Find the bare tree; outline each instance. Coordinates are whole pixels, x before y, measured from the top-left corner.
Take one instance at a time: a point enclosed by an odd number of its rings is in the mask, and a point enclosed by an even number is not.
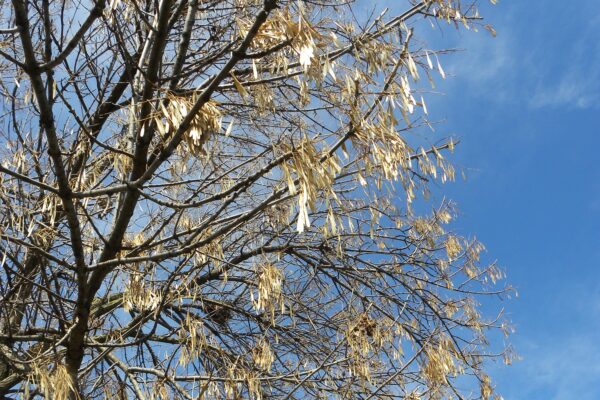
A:
[[[444,72],[435,51],[413,38],[423,24],[446,24],[475,29],[482,24],[475,4],[456,0],[399,1],[405,10],[366,14],[368,4],[323,0],[79,0],[3,0],[0,7],[1,104],[0,229],[0,395],[13,398],[264,399],[491,397],[493,392],[484,361],[510,352],[493,353],[487,344],[488,331],[506,330],[500,318],[484,319],[478,310],[478,298],[507,292],[490,285],[503,275],[494,265],[480,265],[481,245],[444,229],[455,213],[451,202],[430,206],[431,213],[412,210],[433,182],[453,180],[455,171],[442,155],[455,146],[451,140],[431,145],[416,133],[430,125],[423,93]]]

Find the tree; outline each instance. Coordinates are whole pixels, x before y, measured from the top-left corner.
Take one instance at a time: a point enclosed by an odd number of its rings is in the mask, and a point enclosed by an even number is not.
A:
[[[12,0],[1,4],[1,78],[2,102],[1,228],[0,395],[29,398],[181,398],[186,399],[415,398],[470,397],[474,381],[482,390],[473,397],[489,398],[493,391],[483,361],[511,352],[492,353],[486,342],[490,332],[507,328],[500,318],[487,320],[479,314],[477,302],[482,296],[503,294],[510,288],[492,286],[503,275],[495,265],[480,264],[481,244],[458,236],[444,227],[456,214],[450,202],[434,205],[430,213],[417,213],[413,208],[433,182],[453,180],[455,172],[443,154],[455,147],[451,139],[432,146],[413,133],[429,125],[421,78],[445,78],[438,52],[413,39],[423,21],[475,28],[482,24],[474,4],[452,0],[410,1],[402,13],[363,14],[366,4],[328,0],[110,0]]]

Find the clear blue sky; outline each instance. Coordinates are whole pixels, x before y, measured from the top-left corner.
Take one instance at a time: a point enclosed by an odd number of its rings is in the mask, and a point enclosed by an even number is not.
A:
[[[486,245],[488,261],[497,260],[507,273],[509,282],[518,289],[520,298],[503,303],[517,331],[510,339],[523,359],[508,368],[492,367],[491,371],[499,392],[508,400],[600,400],[600,173],[600,0],[500,0],[496,7],[482,2],[481,12],[498,31],[496,40],[483,32],[454,31],[451,27],[426,33],[430,42],[466,49],[442,60],[450,78],[438,88],[444,95],[429,99],[430,116],[447,121],[437,128],[438,139],[451,134],[462,139],[452,160],[467,171],[468,181],[443,186],[443,193],[457,202],[461,213],[456,229],[467,235],[474,235]]]

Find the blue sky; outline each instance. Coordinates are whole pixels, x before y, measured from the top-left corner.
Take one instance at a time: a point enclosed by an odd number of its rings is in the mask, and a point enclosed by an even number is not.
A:
[[[519,298],[503,303],[517,331],[510,339],[522,359],[509,368],[492,366],[491,373],[504,399],[596,400],[600,398],[600,209],[600,15],[599,0],[566,1],[550,0],[500,0],[497,6],[482,3],[481,13],[498,31],[497,39],[484,32],[454,31],[451,27],[426,33],[431,45],[448,45],[466,50],[442,59],[450,78],[438,87],[444,96],[428,97],[429,114],[446,121],[437,128],[436,138],[452,135],[461,139],[452,160],[466,171],[468,180],[444,186],[441,192],[457,202],[461,213],[456,229],[465,235],[474,235],[486,245],[488,261],[497,260],[507,273],[509,282],[518,289]]]

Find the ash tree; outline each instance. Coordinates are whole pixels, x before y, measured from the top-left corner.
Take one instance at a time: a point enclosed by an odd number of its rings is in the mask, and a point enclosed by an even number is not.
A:
[[[454,179],[455,170],[448,161],[454,142],[434,137],[425,102],[436,80],[446,78],[440,59],[446,51],[428,48],[418,35],[425,28],[476,30],[485,27],[474,2],[454,0],[397,1],[391,9],[372,10],[373,4],[320,0],[3,0],[0,4],[0,153],[0,395],[9,398],[88,399],[391,399],[490,398],[496,395],[486,371],[487,359],[510,359],[510,349],[489,347],[489,338],[508,329],[500,313],[484,317],[478,304],[488,297],[502,297],[511,288],[495,284],[504,274],[494,265],[480,263],[481,244],[453,233],[448,224],[457,214],[451,202],[426,200],[430,186]]]

